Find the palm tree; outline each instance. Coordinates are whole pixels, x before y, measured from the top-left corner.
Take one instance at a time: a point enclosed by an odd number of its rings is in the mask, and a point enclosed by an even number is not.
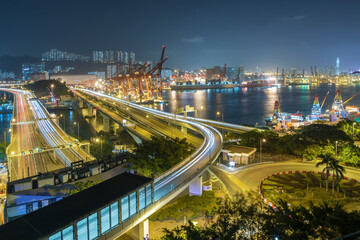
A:
[[[323,170],[322,172],[323,174],[326,170],[326,192],[328,189],[328,181],[329,171],[333,169],[329,166],[331,161],[335,160],[335,159],[332,154],[328,153],[324,153],[320,155],[320,157],[322,160],[316,164],[316,167],[318,167],[322,165],[326,165]]]
[[[344,167],[339,164],[339,160],[332,158],[329,164],[330,169],[331,169],[333,174],[332,185],[332,192],[334,195],[334,181],[335,173],[338,182],[338,184],[343,177],[344,177],[343,173],[345,173],[345,171]]]

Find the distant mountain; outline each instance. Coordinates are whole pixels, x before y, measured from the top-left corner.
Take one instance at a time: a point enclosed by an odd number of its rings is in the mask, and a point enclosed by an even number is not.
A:
[[[39,63],[41,60],[41,58],[39,57],[25,56],[15,56],[3,55],[5,56],[0,56],[0,70],[2,70],[4,72],[13,72],[16,74],[20,74],[21,72],[21,68],[23,63]]]

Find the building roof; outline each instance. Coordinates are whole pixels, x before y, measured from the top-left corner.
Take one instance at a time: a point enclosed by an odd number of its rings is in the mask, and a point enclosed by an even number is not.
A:
[[[231,145],[223,149],[226,150],[232,153],[244,153],[249,154],[253,152],[254,151],[256,151],[256,148],[247,147],[243,146],[235,145]]]
[[[123,173],[76,194],[72,195],[50,205],[16,219],[10,222],[0,226],[0,233],[1,239],[38,239],[55,233],[62,228],[66,227],[74,221],[82,218],[104,206],[114,201],[148,183],[152,183],[152,179],[128,173]]]

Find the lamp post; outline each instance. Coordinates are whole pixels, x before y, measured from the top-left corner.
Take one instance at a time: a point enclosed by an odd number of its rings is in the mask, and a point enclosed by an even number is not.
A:
[[[260,164],[262,161],[262,142],[266,142],[266,139],[260,139]]]
[[[4,132],[4,138],[5,146],[7,143],[7,135],[5,130]],[[11,133],[12,131],[11,127],[10,129],[9,127],[8,132]]]
[[[102,138],[101,140],[102,135],[99,140],[99,138],[96,139],[96,142],[99,142],[100,140],[101,152],[101,160],[103,156],[102,142]]]
[[[52,93],[53,95],[54,84],[51,84]]]
[[[335,147],[336,159],[337,157],[337,149],[338,141],[336,141],[335,143]]]
[[[205,118],[204,111],[204,107],[202,106],[200,107],[202,111],[202,118]]]
[[[353,122],[352,127],[353,127],[352,130],[352,135],[354,141],[354,128],[355,122]]]
[[[80,142],[79,133],[79,122],[74,122],[75,127],[77,124],[78,130],[78,139]]]
[[[217,112],[217,114],[219,117],[221,113],[221,120],[223,123],[224,119],[224,114],[221,112]]]
[[[66,119],[65,115],[61,114],[60,113],[60,117],[64,117],[64,131],[66,131]]]
[[[224,120],[224,118],[223,120],[224,116],[222,112],[217,112],[217,114],[219,117],[221,113],[221,120],[223,123]],[[224,132],[223,128],[221,131],[221,132],[223,136],[223,130]]]

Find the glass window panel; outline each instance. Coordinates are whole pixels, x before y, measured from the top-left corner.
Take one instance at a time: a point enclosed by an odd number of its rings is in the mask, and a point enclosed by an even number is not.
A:
[[[150,184],[146,186],[146,206],[150,205],[151,203],[152,205],[152,189],[151,184]]]
[[[55,234],[51,236],[50,236],[49,240],[61,240],[61,232],[59,232]]]
[[[44,207],[48,205],[49,205],[49,201],[47,200],[43,200],[42,203],[42,207]]]
[[[101,210],[101,232],[102,234],[109,230],[110,228],[110,222],[109,207],[107,207]]]
[[[132,216],[137,213],[137,205],[136,192],[132,193],[130,195],[130,216]]]
[[[35,211],[39,208],[38,203],[39,202],[33,202],[33,211]]]
[[[122,217],[122,222],[126,221],[129,217],[129,207],[128,196],[124,197],[121,201],[121,205]]]
[[[89,225],[89,239],[91,240],[97,238],[99,236],[98,221],[98,215],[96,212],[88,217]]]
[[[111,205],[111,228],[113,228],[115,226],[119,224],[119,209],[118,202],[116,202]]]
[[[78,240],[88,240],[88,231],[87,218],[86,218],[78,222],[77,223],[77,236]]]
[[[63,230],[62,229],[63,240],[72,240],[74,239],[73,226],[69,226],[69,227]]]
[[[146,204],[145,199],[146,201],[145,192],[145,187],[140,189],[139,190],[139,211],[140,211],[145,208]]]

